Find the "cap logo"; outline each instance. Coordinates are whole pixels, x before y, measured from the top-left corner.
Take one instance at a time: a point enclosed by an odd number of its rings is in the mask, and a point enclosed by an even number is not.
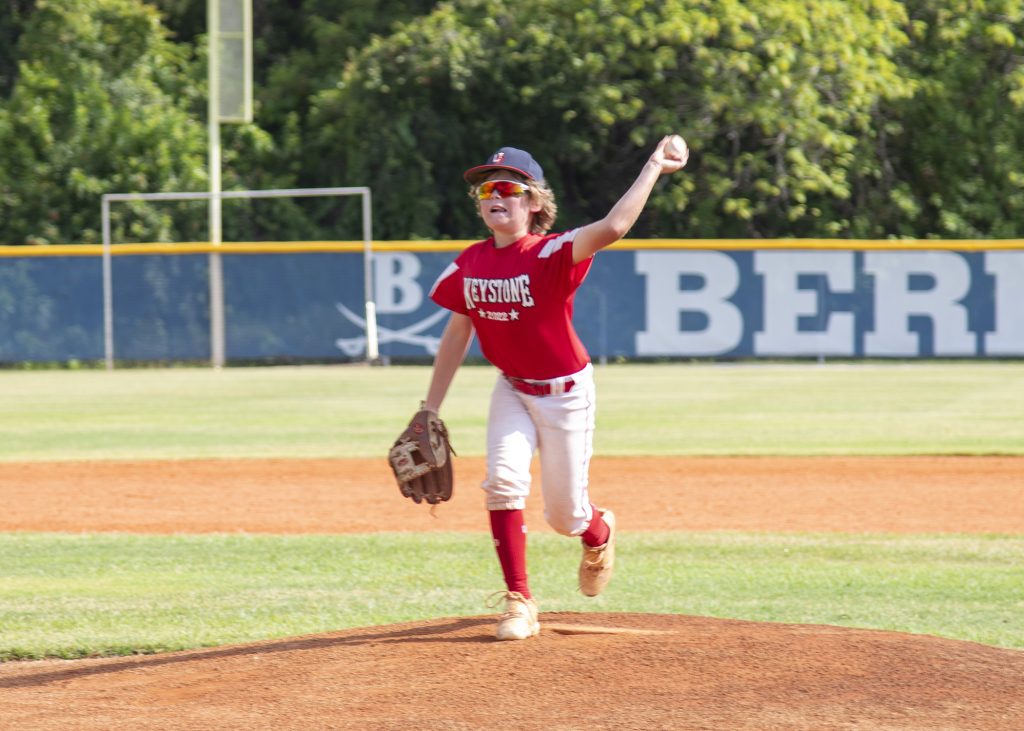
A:
[[[494,163],[499,163],[503,162],[505,156],[505,152],[498,152],[493,156],[492,161]]]

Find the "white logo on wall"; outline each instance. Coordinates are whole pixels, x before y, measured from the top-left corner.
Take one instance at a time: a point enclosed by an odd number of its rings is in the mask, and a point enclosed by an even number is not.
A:
[[[405,314],[417,311],[423,303],[424,295],[417,278],[421,272],[421,263],[416,255],[408,252],[374,254],[374,285],[377,313],[381,315]],[[378,341],[380,345],[399,343],[423,348],[429,355],[436,355],[441,336],[428,335],[424,333],[445,318],[448,312],[442,308],[419,321],[400,328],[378,327]],[[365,318],[357,314],[341,303],[336,303],[336,307],[343,317],[365,333],[351,338],[340,338],[335,341],[336,346],[347,356],[354,357],[364,354],[366,350]]]

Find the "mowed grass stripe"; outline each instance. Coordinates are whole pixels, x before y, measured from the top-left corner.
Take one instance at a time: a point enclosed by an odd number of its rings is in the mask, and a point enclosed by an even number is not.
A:
[[[439,617],[487,614],[485,596],[503,587],[487,534],[387,534],[336,536],[215,535],[196,536],[80,535],[16,533],[0,535],[0,660],[146,653],[253,641]],[[922,633],[1024,649],[1019,620],[1024,610],[1024,590],[1019,567],[1024,564],[1024,536],[978,536],[802,535],[759,533],[625,533],[621,535],[617,578],[606,593],[592,600],[576,593],[577,542],[543,532],[530,537],[531,584],[544,610],[673,613],[776,622],[828,624]]]
[[[595,444],[599,454],[747,455],[892,454],[1024,454],[1024,363],[971,361],[954,363],[778,364],[632,364],[598,367],[598,426]],[[226,457],[380,457],[409,419],[426,390],[431,371],[427,366],[361,367],[303,367],[206,369],[199,368],[105,371],[0,371],[0,460],[159,459]],[[461,455],[483,455],[487,404],[496,373],[490,366],[465,366],[460,370],[442,411]]]

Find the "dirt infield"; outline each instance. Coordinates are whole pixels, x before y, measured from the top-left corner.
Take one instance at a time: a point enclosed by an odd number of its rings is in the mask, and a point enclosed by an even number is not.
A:
[[[140,462],[0,463],[0,531],[120,531],[144,533],[207,532],[332,533],[385,531],[488,530],[479,483],[484,471],[482,458],[456,458],[456,497],[432,516],[425,507],[400,498],[385,460],[233,460]],[[1010,457],[627,458],[603,457],[594,460],[591,472],[593,499],[614,509],[623,530],[743,530],[881,532],[1024,533],[1024,458]],[[540,499],[533,499],[526,513],[532,531],[545,530]]]
[[[1024,728],[1024,652],[924,636],[819,626],[771,624],[670,615],[543,613],[541,636],[518,644],[494,642],[492,617],[449,618],[253,644],[142,657],[0,664],[0,728],[63,729],[511,729],[557,731],[583,729],[814,729],[989,731]],[[390,530],[485,530],[486,522],[479,490],[480,459],[459,459],[457,497],[435,516],[399,498],[383,460],[244,460],[112,463],[0,464],[0,531],[66,531],[331,533]],[[615,509],[622,530],[722,530],[1024,533],[1024,458],[831,458],[711,458],[655,459],[599,458],[592,467],[594,497]],[[527,511],[532,530],[545,530],[537,503]]]

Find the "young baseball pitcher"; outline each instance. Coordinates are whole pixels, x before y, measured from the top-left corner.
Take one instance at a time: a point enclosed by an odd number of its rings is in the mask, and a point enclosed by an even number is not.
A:
[[[594,506],[588,492],[588,475],[595,418],[595,388],[590,358],[571,324],[575,292],[588,274],[595,253],[623,238],[637,220],[659,176],[683,169],[689,151],[679,135],[661,139],[629,189],[601,220],[562,233],[548,234],[557,214],[554,194],[545,182],[543,170],[528,152],[506,146],[463,174],[490,237],[465,249],[436,281],[429,296],[452,313],[439,345],[423,409],[436,414],[476,332],[483,354],[500,372],[491,396],[487,434],[487,475],[483,483],[492,534],[505,581],[504,608],[495,633],[499,640],[527,639],[539,633],[538,609],[528,584],[523,511],[530,491],[530,465],[535,451],[539,451],[545,520],[560,534],[582,538],[579,588],[586,596],[598,596],[613,575],[616,520],[611,510]]]

